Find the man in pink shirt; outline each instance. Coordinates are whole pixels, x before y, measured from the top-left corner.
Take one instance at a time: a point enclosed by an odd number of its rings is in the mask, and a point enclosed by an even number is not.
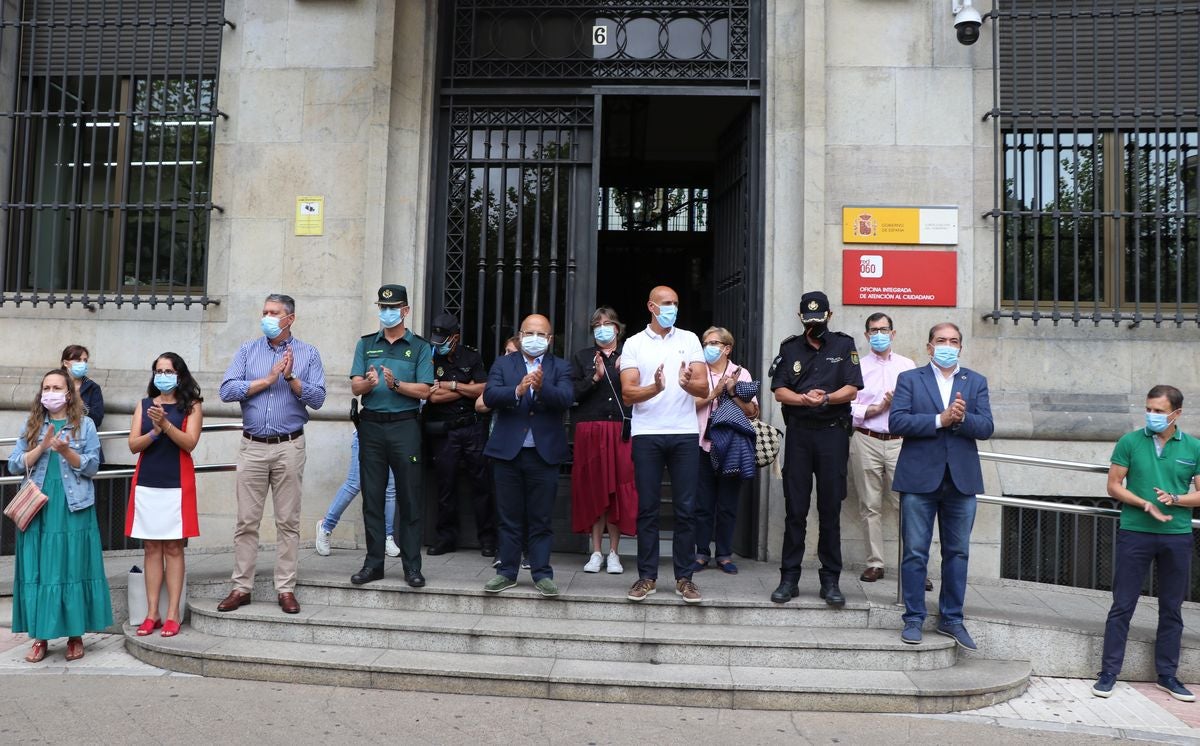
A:
[[[884,577],[882,510],[884,495],[888,495],[893,505],[898,505],[898,496],[891,488],[902,439],[889,433],[888,420],[889,410],[898,375],[915,367],[914,361],[891,350],[895,332],[892,320],[886,313],[874,313],[866,319],[865,332],[871,351],[860,360],[864,386],[851,403],[851,412],[856,434],[851,440],[849,448],[849,466],[850,476],[859,500],[861,518],[865,525],[868,542],[867,566],[859,580],[873,582]]]

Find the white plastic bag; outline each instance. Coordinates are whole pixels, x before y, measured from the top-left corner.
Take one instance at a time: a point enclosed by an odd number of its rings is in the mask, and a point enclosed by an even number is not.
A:
[[[131,625],[140,625],[147,615],[148,604],[144,573],[139,566],[134,565],[128,573],[127,592],[128,619]],[[159,614],[161,619],[165,619],[169,602],[167,585],[164,578],[160,592],[159,601]],[[181,613],[186,616],[187,606],[187,579],[185,574],[184,582],[180,602]]]

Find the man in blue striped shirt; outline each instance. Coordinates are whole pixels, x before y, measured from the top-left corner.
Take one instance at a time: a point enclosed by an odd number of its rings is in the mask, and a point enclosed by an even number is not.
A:
[[[259,532],[269,486],[272,494],[278,549],[274,578],[280,608],[287,613],[298,613],[300,609],[295,594],[305,451],[304,426],[310,417],[309,410],[322,407],[326,394],[323,364],[316,348],[292,336],[296,304],[290,296],[272,293],[265,300],[260,325],[264,336],[242,343],[225,374],[219,393],[223,402],[240,402],[244,430],[238,457],[236,486],[238,513],[234,536],[235,551],[234,588],[218,606],[218,611],[230,611],[250,603],[258,548]]]

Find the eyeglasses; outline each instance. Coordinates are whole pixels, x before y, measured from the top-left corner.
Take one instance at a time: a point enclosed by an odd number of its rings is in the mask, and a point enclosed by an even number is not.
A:
[[[871,334],[882,333],[890,333],[893,329],[889,326],[887,327],[870,328],[866,331]]]
[[[176,371],[169,369],[156,369],[153,373],[160,375],[169,375],[176,374]]]
[[[551,336],[549,333],[530,331],[521,331],[519,335],[523,338],[534,338],[547,339]]]

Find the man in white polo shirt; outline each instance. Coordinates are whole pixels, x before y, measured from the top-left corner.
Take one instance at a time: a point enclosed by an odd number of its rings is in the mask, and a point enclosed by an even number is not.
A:
[[[626,339],[620,360],[622,396],[626,404],[632,406],[632,450],[636,485],[639,497],[638,527],[638,578],[626,596],[632,601],[641,601],[655,592],[659,560],[659,519],[663,468],[670,472],[674,513],[673,554],[677,594],[687,603],[699,603],[702,597],[691,579],[694,549],[693,526],[698,450],[695,445],[699,434],[693,397],[707,394],[707,376],[701,343],[694,333],[675,327],[679,298],[673,289],[661,285],[651,291],[647,305],[652,321],[644,330]]]

